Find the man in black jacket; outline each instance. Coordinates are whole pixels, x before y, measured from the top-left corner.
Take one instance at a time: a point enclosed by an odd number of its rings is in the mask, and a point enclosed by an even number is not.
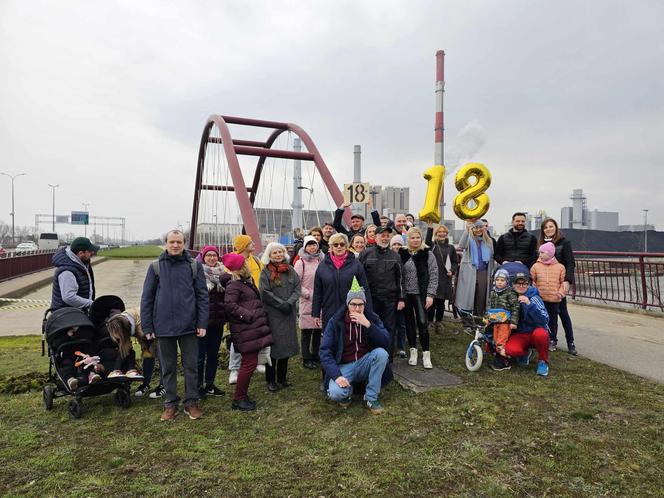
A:
[[[351,225],[347,228],[343,227],[342,220],[345,209],[351,205],[350,203],[343,203],[335,212],[333,226],[337,232],[345,234],[349,240],[358,233],[364,235],[365,230],[364,223],[364,217],[361,215],[356,213],[351,216]],[[380,215],[373,207],[371,197],[369,197],[367,203],[368,206],[371,211],[372,222],[377,226],[381,226]]]
[[[525,213],[517,212],[512,215],[512,228],[507,232],[500,236],[495,246],[494,259],[500,264],[507,262],[521,262],[530,268],[537,260],[538,256],[537,247],[537,238],[525,229],[526,217]]]
[[[396,327],[396,311],[403,309],[405,305],[402,286],[402,265],[400,256],[389,248],[392,235],[392,229],[389,225],[384,227],[380,226],[376,229],[376,245],[368,248],[360,254],[359,260],[364,267],[372,297],[373,310],[381,319],[389,332],[389,347],[388,351],[390,363],[392,361],[395,347]]]

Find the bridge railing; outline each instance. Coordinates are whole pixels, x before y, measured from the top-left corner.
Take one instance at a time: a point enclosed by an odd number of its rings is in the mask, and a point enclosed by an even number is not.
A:
[[[55,250],[49,250],[47,251],[32,251],[28,253],[5,253],[0,258],[0,282],[24,275],[32,273],[52,267],[52,260]]]
[[[643,309],[657,309],[664,312],[664,303],[661,289],[664,285],[664,253],[636,253],[585,251],[575,251],[576,266],[575,279],[575,285],[572,289],[572,299],[579,298],[626,304],[639,307]]]

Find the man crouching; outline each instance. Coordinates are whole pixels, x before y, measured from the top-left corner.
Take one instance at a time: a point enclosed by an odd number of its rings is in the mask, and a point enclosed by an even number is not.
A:
[[[378,399],[380,389],[392,380],[393,376],[388,363],[389,334],[376,313],[365,311],[366,296],[355,277],[351,288],[347,295],[346,305],[338,310],[329,321],[324,331],[319,355],[325,374],[325,381],[329,398],[344,407],[350,406],[354,382],[367,382],[364,398],[367,408],[373,413],[380,413],[384,409]]]

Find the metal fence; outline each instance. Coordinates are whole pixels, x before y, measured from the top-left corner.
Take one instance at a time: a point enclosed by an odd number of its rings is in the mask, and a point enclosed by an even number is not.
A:
[[[575,251],[576,264],[575,285],[572,289],[572,299],[580,298],[596,300],[612,303],[620,303],[639,307],[645,309],[656,309],[664,312],[664,303],[662,299],[662,288],[664,284],[664,253],[635,253],[584,251]]]
[[[50,250],[46,251],[35,251],[28,253],[7,253],[0,256],[0,282],[46,269],[52,267],[52,260],[55,250]]]

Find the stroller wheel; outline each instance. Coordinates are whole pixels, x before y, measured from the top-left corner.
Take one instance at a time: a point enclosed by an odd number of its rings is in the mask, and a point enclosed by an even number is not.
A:
[[[72,417],[76,419],[77,419],[81,418],[83,410],[82,402],[76,399],[69,401],[69,412]]]
[[[119,388],[116,392],[114,397],[116,405],[121,408],[124,409],[128,409],[131,403],[131,398],[129,392],[124,388]]]
[[[45,410],[51,410],[53,405],[54,389],[51,385],[47,385],[43,387],[43,402]]]
[[[479,370],[482,364],[483,360],[483,353],[482,349],[480,345],[477,341],[472,341],[468,347],[465,357],[465,361],[467,369],[472,372]]]

